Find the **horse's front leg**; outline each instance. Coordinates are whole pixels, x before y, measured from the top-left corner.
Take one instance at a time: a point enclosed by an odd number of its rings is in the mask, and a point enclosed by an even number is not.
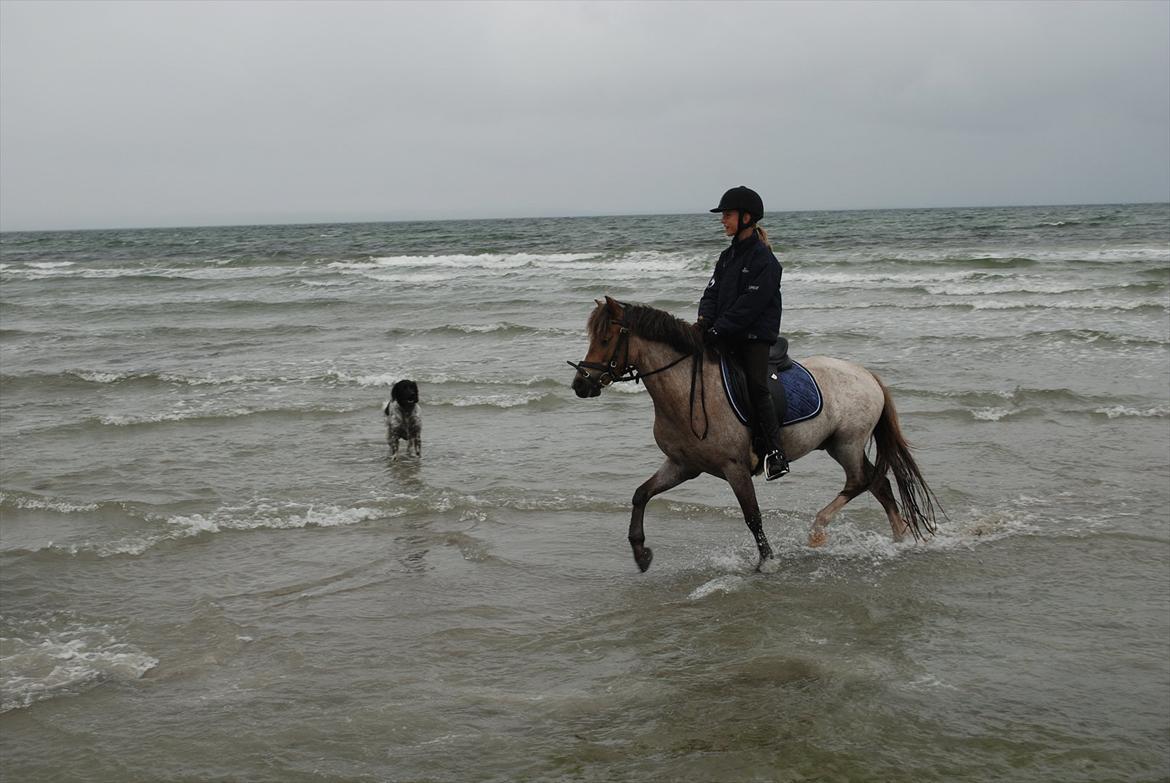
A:
[[[635,491],[632,501],[633,505],[628,537],[635,561],[643,573],[650,567],[653,556],[651,548],[644,545],[645,539],[643,524],[645,507],[651,498],[697,476],[700,472],[686,466],[667,459],[654,474]]]
[[[737,464],[725,470],[724,475],[734,492],[744,515],[745,522],[753,536],[759,552],[759,561],[757,565],[757,571],[761,570],[765,562],[773,557],[773,552],[763,530],[761,515],[751,476],[747,469]]]

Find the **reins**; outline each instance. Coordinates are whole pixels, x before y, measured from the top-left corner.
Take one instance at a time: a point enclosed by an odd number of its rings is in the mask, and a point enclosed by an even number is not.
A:
[[[705,358],[703,349],[701,349],[694,354],[695,361],[692,367],[692,371],[689,406],[689,421],[692,432],[699,440],[705,440],[709,431],[709,421],[705,401],[705,385],[702,381],[702,366]],[[694,409],[696,376],[699,382],[701,406],[704,418],[704,428],[701,436],[695,429],[693,413]]]
[[[629,363],[629,327],[619,323],[620,330],[617,344],[607,363],[581,361],[577,363],[565,362],[588,379],[587,370],[597,370],[603,373],[594,381],[604,388],[610,384],[633,381],[636,385],[646,378],[673,368],[688,358],[693,358],[689,406],[691,431],[699,440],[705,440],[709,431],[709,420],[705,400],[705,385],[702,381],[702,368],[704,360],[704,353],[702,349],[690,354],[685,353],[676,359],[661,367],[645,373],[641,372],[633,365]],[[695,394],[696,384],[698,384],[700,403],[704,418],[704,428],[701,436],[695,428],[694,421]],[[624,351],[624,364],[618,361],[618,354]]]

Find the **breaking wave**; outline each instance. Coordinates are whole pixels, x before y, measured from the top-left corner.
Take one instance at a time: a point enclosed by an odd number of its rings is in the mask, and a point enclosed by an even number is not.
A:
[[[34,703],[59,696],[76,695],[110,681],[127,681],[139,679],[159,664],[158,660],[137,646],[124,640],[127,632],[120,625],[83,620],[68,613],[58,613],[43,619],[14,620],[6,617],[0,623],[0,713],[27,707]]]

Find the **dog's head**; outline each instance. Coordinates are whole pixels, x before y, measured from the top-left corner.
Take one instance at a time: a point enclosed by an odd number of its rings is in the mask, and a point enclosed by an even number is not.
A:
[[[411,380],[405,379],[397,382],[393,385],[391,392],[392,400],[397,403],[399,407],[408,412],[418,403],[419,395],[417,384]]]

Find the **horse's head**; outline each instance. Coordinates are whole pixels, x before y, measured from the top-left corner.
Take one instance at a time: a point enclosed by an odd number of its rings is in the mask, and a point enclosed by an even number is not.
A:
[[[597,306],[589,318],[588,325],[590,344],[585,358],[578,363],[567,362],[577,370],[571,385],[578,398],[597,397],[603,388],[626,374],[630,369],[629,363],[628,330],[623,323],[624,308],[619,302],[607,296],[604,302],[597,300]]]

